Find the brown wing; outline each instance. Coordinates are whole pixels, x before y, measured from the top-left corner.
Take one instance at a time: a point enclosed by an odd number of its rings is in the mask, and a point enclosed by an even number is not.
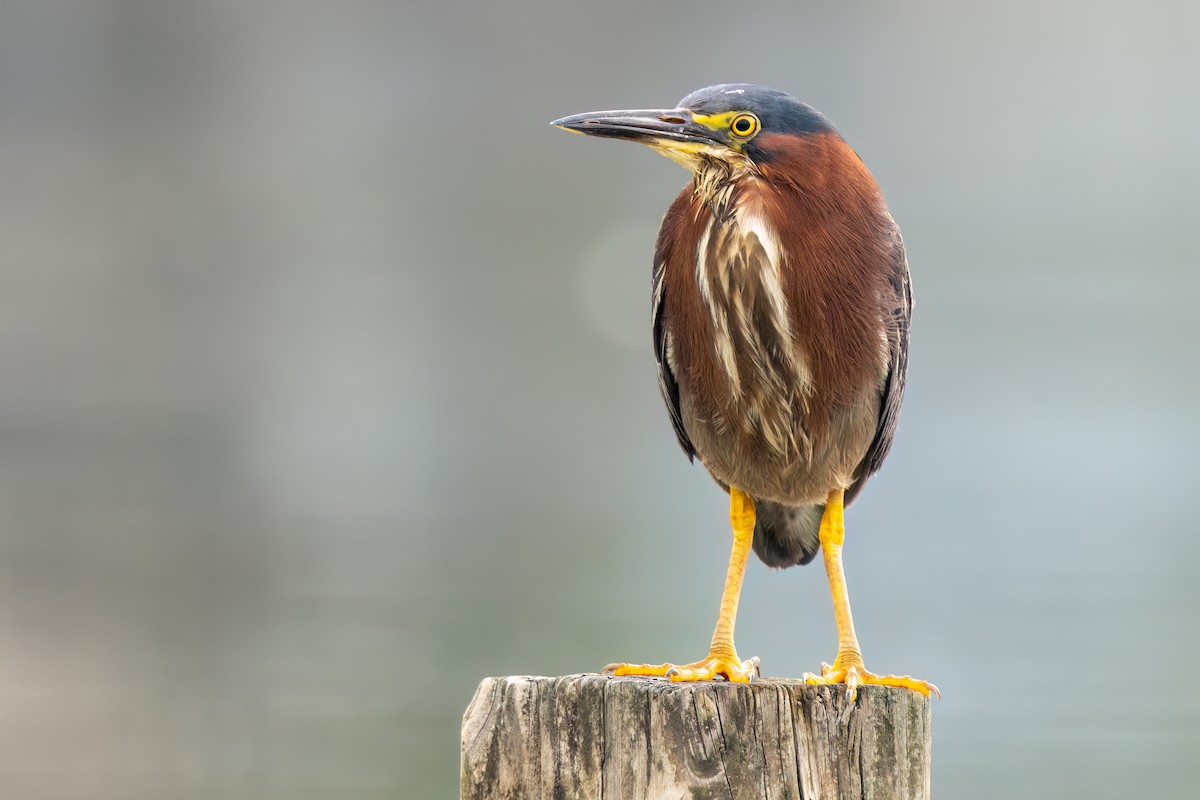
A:
[[[850,503],[861,491],[868,477],[880,468],[890,449],[897,425],[904,392],[908,360],[910,319],[913,305],[909,272],[903,242],[898,228],[893,223],[894,237],[892,268],[889,277],[890,296],[885,299],[885,310],[888,338],[890,345],[890,366],[882,391],[879,418],[876,433],[858,470],[858,476],[846,494],[846,504]]]
[[[690,461],[694,460],[695,450],[684,428],[680,406],[679,387],[671,368],[668,352],[669,338],[664,322],[665,282],[664,278],[666,257],[661,242],[657,250],[653,269],[652,296],[652,328],[659,387],[680,445]]]

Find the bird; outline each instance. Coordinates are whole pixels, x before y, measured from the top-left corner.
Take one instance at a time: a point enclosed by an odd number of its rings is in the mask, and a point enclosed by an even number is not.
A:
[[[642,143],[693,173],[662,219],[653,257],[651,329],[660,390],[680,446],[690,460],[698,459],[729,496],[733,545],[716,625],[707,656],[690,664],[610,663],[602,673],[667,677],[674,681],[750,681],[760,674],[759,658],[739,659],[734,643],[735,618],[750,550],[772,569],[807,564],[821,551],[832,597],[839,642],[834,661],[802,676],[807,684],[844,685],[851,700],[866,685],[900,686],[925,695],[939,692],[934,684],[905,675],[881,675],[867,671],[854,627],[843,563],[844,511],[884,462],[896,430],[907,372],[912,293],[904,242],[872,173],[822,113],[782,91],[750,84],[718,84],[688,94],[674,108],[592,112],[563,117],[550,124],[570,132]]]

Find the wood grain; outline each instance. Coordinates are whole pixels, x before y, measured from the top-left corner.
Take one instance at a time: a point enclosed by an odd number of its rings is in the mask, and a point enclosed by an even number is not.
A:
[[[763,679],[747,685],[721,682],[673,683],[663,679],[610,677],[588,674],[552,678],[517,676],[484,679],[465,714],[462,729],[461,796],[471,800],[533,798],[594,798],[598,800],[661,798],[803,798],[807,800],[926,800],[929,796],[931,717],[929,700],[908,690],[864,686],[853,704],[846,700],[843,687],[807,686],[796,680]]]

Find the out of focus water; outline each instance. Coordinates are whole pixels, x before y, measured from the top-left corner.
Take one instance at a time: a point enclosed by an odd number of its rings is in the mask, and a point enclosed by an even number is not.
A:
[[[648,150],[553,132],[549,119],[594,108],[668,105],[705,83],[747,80],[785,88],[827,112],[876,173],[906,234],[918,299],[908,400],[890,463],[849,515],[848,571],[868,664],[936,680],[944,696],[935,706],[934,790],[939,797],[1194,797],[1200,774],[1200,686],[1189,671],[1198,660],[1197,355],[1200,7],[1193,3],[913,3],[804,8],[792,3],[566,3],[448,4],[9,0],[0,7],[0,797],[26,798],[429,798],[455,795],[460,715],[484,675],[589,671],[615,659],[695,659],[709,638],[728,549],[723,495],[681,457],[657,394],[647,329],[649,257],[658,219],[687,176]],[[797,675],[833,657],[834,629],[823,575],[815,568],[772,573],[751,566],[738,625],[739,644],[772,674]]]

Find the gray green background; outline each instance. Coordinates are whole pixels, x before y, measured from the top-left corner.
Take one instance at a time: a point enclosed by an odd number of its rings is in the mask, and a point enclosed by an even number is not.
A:
[[[603,108],[665,106],[706,83],[747,80],[786,89],[828,113],[874,171],[906,236],[917,296],[908,398],[891,460],[848,515],[847,570],[868,665],[937,681],[933,790],[939,798],[1194,797],[1200,766],[1196,471],[1200,8],[1195,2],[587,3],[0,1],[0,796],[7,798],[453,798],[460,716],[482,676],[587,672],[615,659],[697,659],[711,632],[729,544],[724,495],[680,454],[657,393],[648,331],[649,259],[659,217],[687,175],[647,149],[565,135],[546,123],[564,114]],[[835,635],[824,575],[814,566],[774,574],[753,563],[743,596],[737,643],[770,674],[794,676],[834,656]]]

